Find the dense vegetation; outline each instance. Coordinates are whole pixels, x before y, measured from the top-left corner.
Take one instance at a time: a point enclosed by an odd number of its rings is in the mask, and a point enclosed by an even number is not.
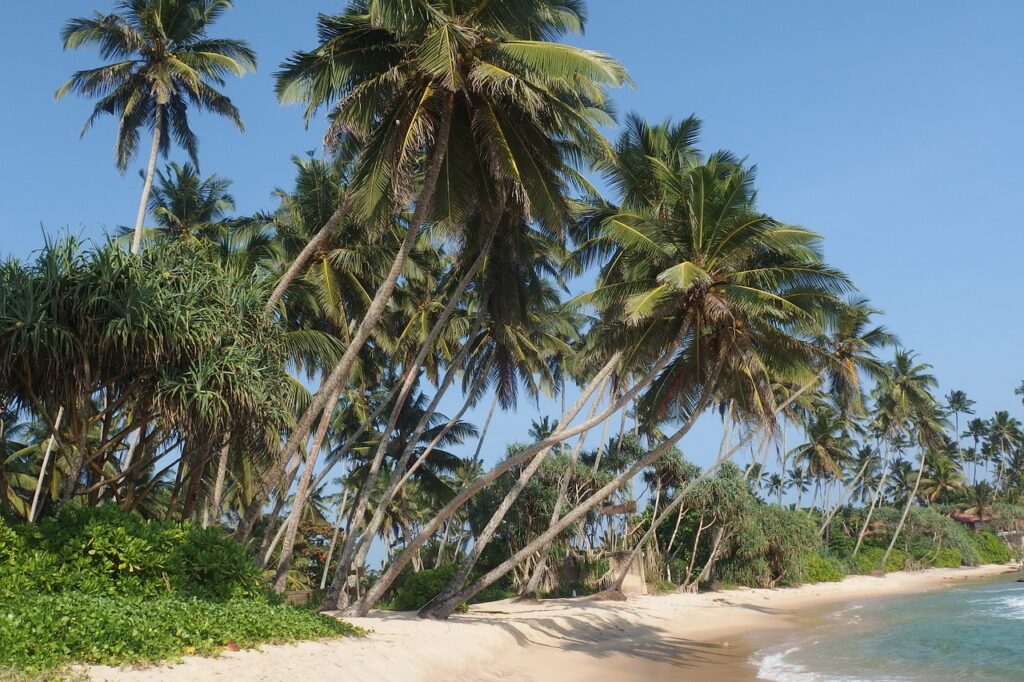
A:
[[[961,424],[974,404],[959,390],[940,400],[930,368],[900,344],[846,275],[827,263],[820,235],[758,209],[755,169],[732,151],[704,151],[696,116],[653,124],[629,114],[612,143],[599,132],[616,125],[609,90],[631,80],[611,56],[557,42],[585,27],[584,4],[573,0],[354,0],[338,15],[318,17],[318,44],[291,54],[276,74],[279,101],[304,106],[309,124],[326,110],[325,154],[296,159],[274,205],[256,215],[237,215],[227,178],[200,174],[189,114],[212,111],[241,126],[241,114],[219,88],[256,65],[247,43],[209,35],[228,0],[120,0],[112,14],[70,20],[62,33],[66,49],[95,46],[107,64],[75,74],[60,91],[96,99],[93,116],[117,118],[116,161],[124,171],[146,132],[152,141],[136,226],[92,243],[55,235],[27,260],[9,256],[0,266],[0,508],[18,523],[0,528],[9,614],[10,663],[35,668],[69,660],[131,660],[347,629],[267,602],[266,590],[323,588],[323,607],[361,615],[379,603],[443,619],[468,602],[515,593],[567,595],[620,587],[636,561],[660,589],[694,590],[718,584],[781,585],[866,572],[1004,561],[1011,550],[992,531],[1018,531],[1024,452],[1020,423],[1007,412]],[[521,444],[485,439],[493,414],[539,400],[557,412],[536,421]],[[678,450],[696,422],[717,419],[722,430],[721,451],[701,469]],[[386,557],[379,572],[366,566],[373,547]],[[178,147],[190,161],[155,166]],[[477,407],[488,416],[477,426],[464,419]]]
[[[218,528],[201,528],[188,523],[147,521],[109,505],[92,509],[65,505],[60,513],[37,524],[15,523],[9,526],[0,520],[0,668],[13,668],[25,672],[44,671],[79,662],[115,664],[173,658],[188,653],[210,653],[228,647],[250,647],[267,642],[298,640],[359,633],[357,628],[307,609],[285,606],[263,584],[261,572],[247,551]]]

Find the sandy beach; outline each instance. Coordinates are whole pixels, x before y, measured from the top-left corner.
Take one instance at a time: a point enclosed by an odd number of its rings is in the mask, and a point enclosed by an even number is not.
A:
[[[1003,573],[1007,566],[991,566],[892,573],[884,578],[857,575],[840,582],[781,589],[740,589],[711,593],[634,597],[626,601],[552,600],[539,603],[494,602],[480,605],[445,622],[423,621],[411,614],[382,612],[351,621],[372,631],[363,638],[264,647],[254,651],[226,652],[215,658],[188,657],[176,665],[131,669],[89,668],[90,679],[112,681],[284,680],[337,679],[372,682],[439,682],[443,680],[581,680],[753,680],[756,672],[747,661],[756,641],[764,641],[782,629],[800,627],[801,616],[821,606],[880,596],[924,592]]]

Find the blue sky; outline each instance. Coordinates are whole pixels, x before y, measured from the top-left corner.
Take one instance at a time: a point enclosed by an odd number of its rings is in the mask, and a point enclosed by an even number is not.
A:
[[[1024,374],[1018,351],[1024,325],[1015,300],[1023,287],[1019,266],[1024,238],[1017,212],[1022,179],[1024,94],[1022,87],[1024,4],[1012,2],[852,2],[591,0],[588,33],[572,42],[615,55],[627,66],[638,87],[616,92],[619,112],[636,111],[653,120],[695,113],[705,121],[703,149],[730,148],[759,166],[760,207],[775,216],[825,234],[828,259],[848,272],[874,304],[886,311],[885,323],[936,369],[943,391],[960,387],[978,402],[979,414],[1020,406],[1012,391]],[[0,25],[0,56],[7,102],[1,113],[0,255],[26,256],[42,242],[41,228],[95,235],[134,220],[143,159],[122,177],[113,166],[113,121],[102,121],[82,140],[77,135],[91,103],[73,97],[55,104],[52,93],[74,70],[97,64],[95,52],[62,53],[57,32],[66,18],[112,7],[108,0],[20,3]],[[196,117],[203,171],[231,178],[241,212],[271,208],[270,190],[291,184],[290,156],[319,148],[322,119],[305,132],[300,108],[280,108],[272,94],[272,72],[291,50],[313,46],[315,13],[339,11],[343,2],[320,0],[239,0],[215,33],[248,39],[260,55],[260,71],[226,88],[247,121],[244,135],[218,119]],[[534,411],[526,407],[496,420],[494,444],[523,438]],[[683,443],[688,456],[701,463],[718,443],[713,423]]]

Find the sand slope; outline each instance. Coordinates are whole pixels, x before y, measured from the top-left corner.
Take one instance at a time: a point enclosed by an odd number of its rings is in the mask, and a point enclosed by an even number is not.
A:
[[[125,670],[94,666],[87,671],[92,680],[182,681],[217,680],[290,681],[321,679],[366,682],[403,682],[531,680],[581,681],[622,680],[751,680],[755,672],[745,661],[750,651],[737,644],[746,633],[794,626],[800,609],[874,596],[920,592],[1007,571],[1003,565],[974,568],[936,569],[913,573],[893,573],[884,578],[857,576],[844,581],[777,590],[740,589],[714,593],[635,597],[626,602],[598,602],[579,599],[524,603],[505,601],[480,605],[445,622],[423,621],[410,614],[381,613],[351,621],[372,631],[369,637],[266,647],[256,651],[228,652],[214,658],[188,657],[177,665]]]

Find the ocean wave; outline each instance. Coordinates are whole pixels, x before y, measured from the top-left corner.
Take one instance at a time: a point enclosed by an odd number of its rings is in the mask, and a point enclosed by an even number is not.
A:
[[[816,682],[823,679],[813,672],[809,672],[805,666],[794,662],[786,661],[787,657],[799,651],[802,647],[792,647],[785,650],[766,654],[756,660],[752,659],[753,663],[758,666],[757,679],[779,682]]]
[[[814,672],[804,665],[793,660],[793,655],[802,650],[802,646],[791,646],[781,650],[777,648],[757,652],[750,658],[750,662],[758,668],[757,679],[772,682],[899,682],[905,678],[888,677],[869,679],[865,678]]]
[[[989,601],[990,608],[989,613],[994,616],[1007,619],[1016,620],[1024,620],[1024,595],[1019,595],[1003,597]]]

